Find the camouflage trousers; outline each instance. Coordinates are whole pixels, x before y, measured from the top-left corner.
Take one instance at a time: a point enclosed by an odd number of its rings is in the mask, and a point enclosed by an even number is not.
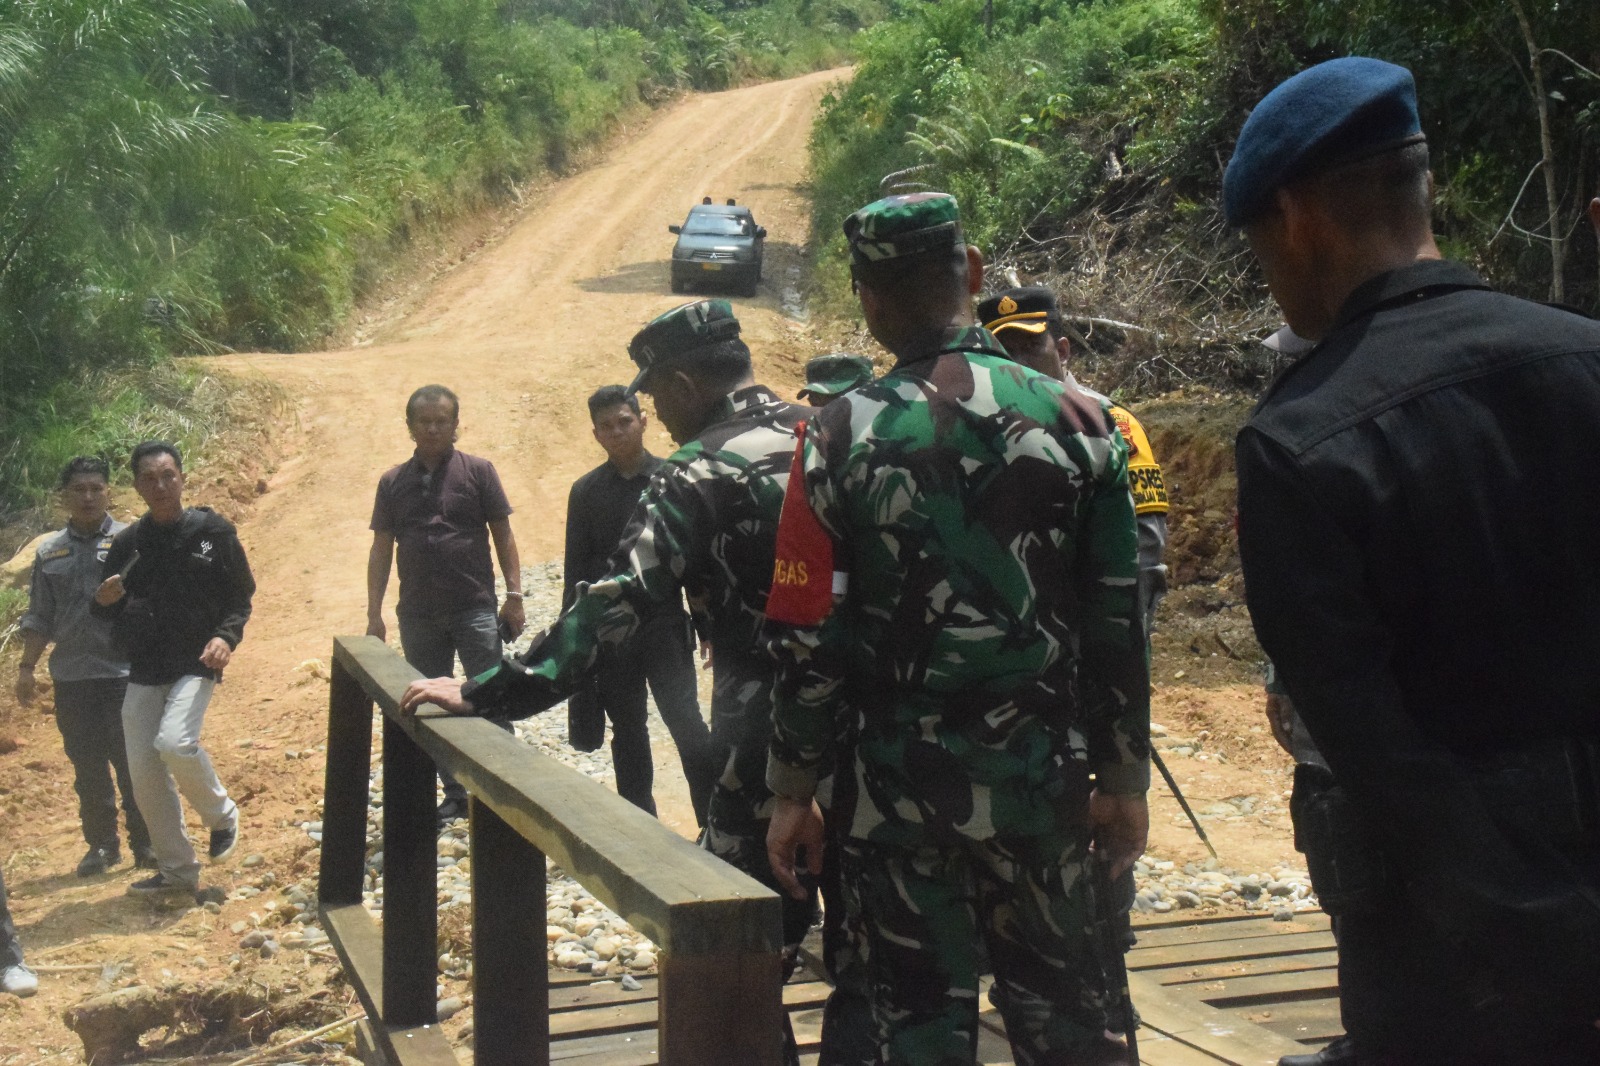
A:
[[[822,935],[824,965],[833,988],[824,1007],[817,1066],[877,1066],[877,1029],[872,1017],[870,987],[866,966],[860,915],[851,909],[844,890],[841,852],[843,844],[841,819],[832,809],[823,808],[827,835],[820,889],[824,911]]]
[[[979,979],[986,959],[996,975],[990,998],[1003,1017],[1018,1066],[1052,1066],[1073,1061],[1073,1053],[1099,1042],[1107,1024],[1106,982],[1091,944],[1087,844],[1079,828],[1035,837],[958,841],[945,846],[889,847],[849,838],[841,848],[843,883],[852,913],[859,915],[866,975],[883,1066],[971,1066],[976,1056]]]
[[[800,944],[810,927],[816,910],[816,892],[806,901],[795,900],[779,887],[767,856],[766,841],[769,823],[777,802],[765,783],[766,737],[737,737],[730,742],[719,737],[714,727],[713,740],[723,769],[712,789],[702,847],[779,894],[783,901],[783,943],[787,946]]]

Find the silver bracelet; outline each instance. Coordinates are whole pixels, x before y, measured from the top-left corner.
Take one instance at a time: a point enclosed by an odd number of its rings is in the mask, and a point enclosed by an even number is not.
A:
[[[506,599],[516,599],[520,600],[523,599],[523,593],[519,591],[509,591],[504,594]]]

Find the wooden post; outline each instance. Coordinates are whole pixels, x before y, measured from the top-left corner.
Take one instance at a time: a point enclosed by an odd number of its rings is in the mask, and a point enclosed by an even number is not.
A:
[[[782,995],[781,962],[778,952],[754,954],[663,956],[659,972],[659,1061],[662,1066],[779,1066],[782,1060]]]
[[[373,701],[346,667],[334,657],[330,685],[329,720],[325,773],[322,846],[320,855],[319,900],[324,905],[360,904],[364,881]]]
[[[492,809],[474,797],[470,803],[474,979],[474,1061],[512,1066],[549,1066],[550,1047],[546,921],[546,856],[503,821]]]
[[[382,976],[384,1021],[390,1027],[409,1027],[437,1023],[437,894],[435,772],[433,761],[414,743],[394,717],[385,714],[383,738],[384,809],[383,826],[384,853],[383,958]]]

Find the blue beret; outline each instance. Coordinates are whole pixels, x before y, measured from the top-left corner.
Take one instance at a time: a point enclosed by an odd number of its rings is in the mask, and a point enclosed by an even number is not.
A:
[[[1410,72],[1403,67],[1372,58],[1346,57],[1319,64],[1291,77],[1272,90],[1252,112],[1243,126],[1223,180],[1223,207],[1228,224],[1239,228],[1254,222],[1279,188],[1297,179],[1424,140],[1417,111],[1415,84]]]

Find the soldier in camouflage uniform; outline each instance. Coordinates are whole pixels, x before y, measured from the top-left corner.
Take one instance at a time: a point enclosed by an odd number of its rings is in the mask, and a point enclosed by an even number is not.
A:
[[[833,756],[837,715],[848,706],[856,728],[854,754],[832,794],[844,827],[844,885],[862,925],[881,1063],[951,1066],[975,1061],[979,956],[985,950],[997,976],[993,991],[1019,1064],[1035,1066],[1123,1062],[1126,1048],[1106,1036],[1104,977],[1082,961],[1094,956],[1087,935],[1090,848],[1120,873],[1142,852],[1147,828],[1148,674],[1137,594],[1136,538],[1125,445],[1104,405],[1014,363],[992,335],[972,324],[969,300],[981,279],[982,256],[964,244],[954,199],[922,193],[879,200],[846,220],[854,276],[868,328],[897,359],[891,372],[825,408],[808,424],[785,502],[768,617],[792,626],[779,676],[767,780],[779,798],[767,844],[778,879],[795,892],[801,865],[814,869],[823,829],[812,801],[819,771]]]
[[[706,300],[683,305],[656,318],[635,336],[628,351],[641,370],[630,389],[652,395],[658,417],[681,446],[654,474],[611,562],[611,575],[579,588],[572,605],[521,656],[464,683],[445,678],[413,683],[401,703],[407,713],[426,701],[453,711],[500,719],[528,717],[566,698],[594,666],[599,645],[622,646],[642,619],[685,595],[699,631],[715,650],[711,737],[722,772],[711,797],[704,843],[710,851],[769,886],[777,887],[765,854],[766,830],[774,799],[764,780],[775,662],[757,645],[773,562],[777,522],[796,439],[796,427],[811,410],[785,402],[752,379],[750,356],[727,300]],[[784,942],[798,945],[809,926],[815,902],[785,898]]]

